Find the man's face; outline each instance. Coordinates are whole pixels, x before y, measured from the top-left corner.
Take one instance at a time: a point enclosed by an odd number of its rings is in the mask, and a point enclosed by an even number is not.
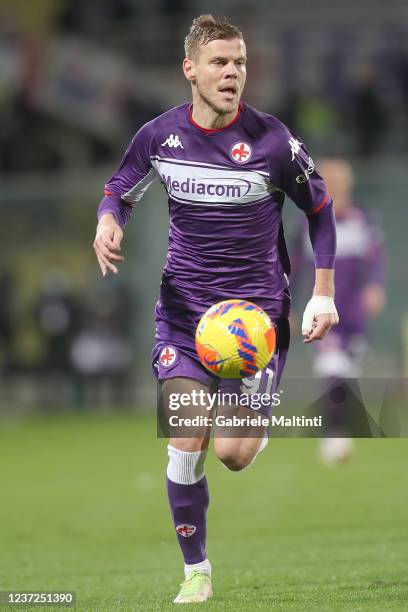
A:
[[[323,160],[319,165],[319,170],[326,184],[329,193],[332,197],[334,202],[336,213],[340,214],[346,211],[352,203],[353,179],[353,174],[350,165],[344,160],[328,160]]]
[[[198,94],[214,111],[220,114],[227,114],[237,110],[245,83],[246,77],[246,47],[244,41],[238,38],[227,40],[215,40],[199,47],[198,57],[193,60],[184,60],[184,74],[195,86]]]

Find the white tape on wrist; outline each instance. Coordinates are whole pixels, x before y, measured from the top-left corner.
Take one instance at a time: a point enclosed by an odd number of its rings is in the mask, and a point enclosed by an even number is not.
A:
[[[338,322],[338,315],[333,297],[313,295],[307,304],[304,312],[302,324],[302,335],[309,335],[313,328],[313,323],[316,316],[326,314],[335,314]]]

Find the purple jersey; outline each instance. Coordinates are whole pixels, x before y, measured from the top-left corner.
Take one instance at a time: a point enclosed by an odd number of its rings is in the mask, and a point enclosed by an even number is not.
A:
[[[366,331],[368,320],[362,304],[362,292],[367,285],[372,284],[384,285],[385,275],[384,255],[382,234],[377,224],[372,221],[365,211],[358,207],[353,205],[336,218],[337,244],[335,275],[335,287],[336,305],[339,315],[340,322],[335,328],[333,333],[345,336]],[[308,283],[311,292],[313,286],[312,269],[311,262],[313,255],[308,238],[307,227],[302,223],[295,241],[293,255],[293,278],[296,283],[300,275],[304,276],[304,270],[309,268]]]
[[[190,336],[203,312],[214,303],[231,298],[242,298],[258,303],[273,319],[288,316],[290,301],[288,278],[290,267],[282,224],[282,209],[286,193],[308,215],[322,218],[333,207],[326,187],[306,149],[279,120],[242,103],[235,120],[223,129],[215,130],[203,129],[194,122],[191,115],[191,104],[184,104],[165,113],[142,127],[133,139],[118,170],[107,183],[105,197],[98,210],[98,216],[111,211],[122,226],[128,221],[133,207],[156,179],[160,181],[168,196],[169,214],[169,245],[156,312],[157,322],[170,321]],[[327,241],[319,250],[317,242],[314,249],[317,267],[334,267],[333,239],[329,248]]]

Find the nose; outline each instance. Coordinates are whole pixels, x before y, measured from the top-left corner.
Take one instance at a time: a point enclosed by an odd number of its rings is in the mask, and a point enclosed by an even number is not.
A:
[[[234,62],[230,61],[226,66],[225,77],[228,78],[237,78],[238,76],[238,71],[236,66]]]

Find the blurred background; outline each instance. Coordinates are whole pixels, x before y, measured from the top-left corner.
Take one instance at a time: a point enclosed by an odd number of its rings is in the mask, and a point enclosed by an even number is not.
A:
[[[102,279],[92,250],[97,210],[105,182],[113,172],[134,132],[144,123],[169,108],[189,99],[190,92],[180,68],[183,57],[183,39],[194,16],[207,12],[223,15],[243,29],[248,45],[248,82],[244,100],[280,118],[306,143],[314,158],[333,156],[349,159],[356,177],[355,200],[375,216],[383,234],[387,261],[387,308],[372,324],[372,341],[365,363],[365,376],[398,378],[408,374],[407,274],[408,110],[408,3],[397,0],[344,1],[340,3],[284,1],[180,0],[0,0],[0,164],[2,229],[0,271],[0,410],[27,411],[40,407],[56,410],[61,406],[136,407],[151,408],[155,403],[155,387],[150,368],[150,354],[154,333],[153,311],[167,244],[167,204],[161,187],[156,185],[146,195],[126,229],[124,245],[126,260],[118,276]],[[310,371],[307,351],[298,335],[293,340],[286,376],[304,376]],[[300,216],[289,200],[284,207],[289,250]],[[302,312],[306,297],[299,294],[295,300],[295,311]]]

